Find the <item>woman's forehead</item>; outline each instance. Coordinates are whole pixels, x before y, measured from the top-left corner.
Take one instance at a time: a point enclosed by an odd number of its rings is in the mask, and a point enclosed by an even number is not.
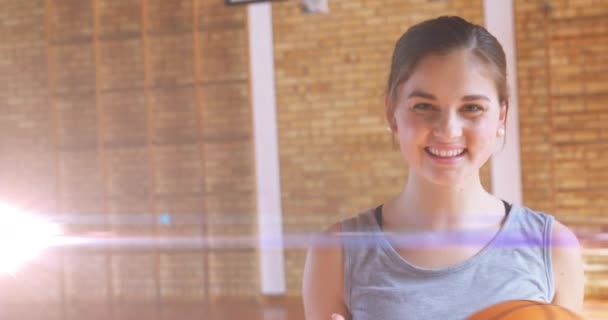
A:
[[[402,85],[400,92],[400,97],[407,97],[412,91],[422,91],[436,96],[457,95],[497,95],[496,86],[492,77],[492,69],[469,51],[465,50],[456,50],[446,54],[435,54],[427,56],[420,61],[407,80]]]

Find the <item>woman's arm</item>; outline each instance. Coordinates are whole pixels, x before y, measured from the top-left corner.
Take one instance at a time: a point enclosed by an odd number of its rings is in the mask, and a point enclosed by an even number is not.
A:
[[[581,313],[583,309],[584,291],[584,275],[582,254],[579,242],[575,234],[565,226],[557,221],[554,222],[552,230],[552,262],[555,292],[555,296],[552,303],[556,304],[578,313]]]
[[[332,319],[332,314],[336,313],[344,316],[345,319],[350,319],[344,300],[343,258],[342,247],[339,237],[336,233],[340,231],[340,225],[339,223],[332,226],[319,237],[310,248],[307,255],[303,278],[303,299],[305,315],[305,319],[310,320],[328,320]]]

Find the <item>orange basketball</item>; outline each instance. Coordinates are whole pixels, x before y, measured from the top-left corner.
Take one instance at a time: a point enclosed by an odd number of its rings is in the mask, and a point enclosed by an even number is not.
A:
[[[526,300],[514,300],[499,303],[486,308],[478,312],[467,318],[467,320],[547,320],[551,319],[556,320],[580,320],[584,319],[575,313],[564,308],[556,305],[541,302]]]

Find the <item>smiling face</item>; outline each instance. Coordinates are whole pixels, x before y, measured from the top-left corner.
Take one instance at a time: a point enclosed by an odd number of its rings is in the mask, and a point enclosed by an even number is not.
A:
[[[479,169],[489,158],[495,149],[499,128],[503,128],[506,115],[506,106],[500,106],[496,85],[491,76],[490,68],[482,62],[466,49],[458,49],[444,55],[430,55],[422,59],[406,82],[400,86],[394,108],[387,108],[387,117],[398,137],[401,152],[410,165],[410,173],[431,183],[443,185],[460,185],[475,179],[479,180]]]

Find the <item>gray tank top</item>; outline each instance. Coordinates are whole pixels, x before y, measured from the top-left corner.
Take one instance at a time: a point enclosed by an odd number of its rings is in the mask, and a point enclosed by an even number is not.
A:
[[[407,262],[395,249],[384,235],[374,212],[382,208],[371,209],[352,218],[343,221],[341,225],[344,257],[344,280],[345,304],[355,320],[385,320],[464,319],[479,310],[502,301],[522,299],[549,302],[553,301],[554,291],[551,264],[550,241],[553,216],[513,204],[510,209],[503,226],[486,246],[474,256],[461,263],[440,269],[421,268]]]

